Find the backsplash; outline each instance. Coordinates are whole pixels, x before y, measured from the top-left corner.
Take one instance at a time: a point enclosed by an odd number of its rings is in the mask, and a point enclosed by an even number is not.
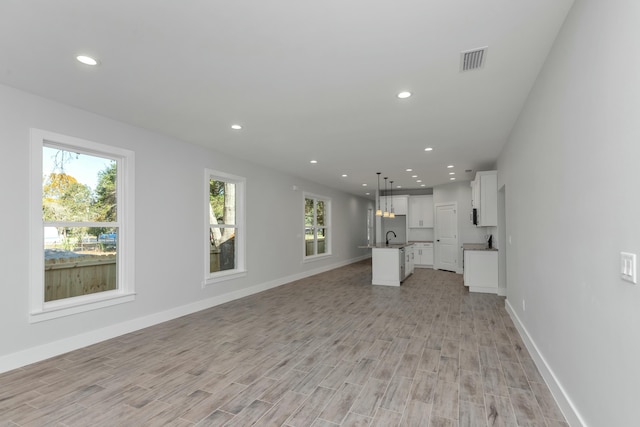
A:
[[[407,243],[406,226],[406,216],[397,216],[394,218],[382,218],[382,243],[386,242],[385,241],[387,231],[392,231],[396,233],[396,237],[389,233],[390,242],[395,243]]]

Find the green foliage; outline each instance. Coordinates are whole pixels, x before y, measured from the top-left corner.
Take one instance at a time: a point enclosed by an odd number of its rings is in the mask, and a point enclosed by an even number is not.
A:
[[[95,203],[99,221],[117,221],[117,204],[116,187],[117,167],[115,162],[114,162],[104,170],[98,172],[98,182],[95,192],[96,198]]]
[[[97,172],[98,180],[95,192],[92,192],[90,187],[78,182],[76,178],[67,174],[62,171],[58,173],[54,172],[48,175],[43,185],[43,221],[59,221],[72,222],[93,221],[108,222],[115,221],[117,212],[116,182],[117,162],[113,162],[103,170]],[[75,241],[88,234],[97,236],[109,229],[105,228],[71,227],[66,230],[61,230],[65,237],[64,241],[71,246],[72,240]]]
[[[210,202],[216,219],[219,223],[223,222],[224,213],[225,191],[225,182],[211,179],[210,182]]]
[[[322,200],[318,200],[314,208],[314,199],[306,198],[305,201],[305,226],[325,226],[325,202]],[[314,213],[315,215],[315,223],[314,220]]]
[[[93,206],[93,202],[90,187],[77,182],[75,178],[64,173],[51,173],[43,188],[43,219],[46,221],[79,221],[86,220],[91,211]]]

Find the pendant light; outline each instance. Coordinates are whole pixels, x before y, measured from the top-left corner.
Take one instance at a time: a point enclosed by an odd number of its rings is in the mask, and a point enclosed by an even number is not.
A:
[[[383,214],[381,209],[380,208],[380,178],[381,172],[377,172],[378,188],[377,198],[378,200],[378,207],[376,211],[376,216],[381,217]]]
[[[388,218],[390,214],[388,210],[388,204],[387,185],[387,181],[388,177],[384,177],[385,183],[385,209],[383,215],[383,217]]]
[[[391,199],[391,207],[389,215],[389,218],[395,218],[395,215],[393,205],[393,195],[392,197],[393,183],[395,181],[390,181],[390,187],[391,191],[390,195]]]

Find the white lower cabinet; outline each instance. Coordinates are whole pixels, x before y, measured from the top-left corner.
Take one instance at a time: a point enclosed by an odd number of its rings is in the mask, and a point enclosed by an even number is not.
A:
[[[409,245],[404,248],[405,250],[405,265],[403,281],[407,277],[414,272],[415,258],[414,245]]]
[[[429,267],[433,267],[434,259],[434,252],[433,243],[414,243],[415,262],[415,266],[422,268]]]
[[[493,293],[498,294],[498,251],[492,250],[464,250],[464,284],[468,287],[470,292]]]
[[[414,254],[412,245],[408,245],[400,248],[394,247],[372,248],[372,285],[398,286],[413,272],[414,266]]]

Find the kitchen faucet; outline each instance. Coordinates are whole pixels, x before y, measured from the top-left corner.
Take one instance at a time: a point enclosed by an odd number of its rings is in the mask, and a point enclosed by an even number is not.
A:
[[[391,230],[387,231],[385,238],[386,236],[386,246],[390,245],[389,244],[389,233],[392,233],[394,238],[396,238],[397,237],[395,232]]]

